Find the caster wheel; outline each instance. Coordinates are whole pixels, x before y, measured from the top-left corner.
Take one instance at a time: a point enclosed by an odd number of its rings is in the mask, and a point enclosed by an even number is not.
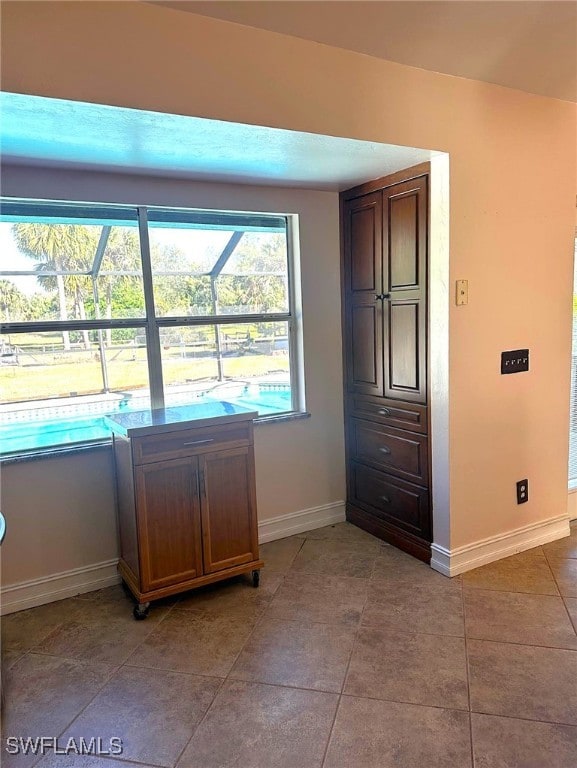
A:
[[[260,580],[260,571],[256,570],[252,570],[252,577],[253,587],[256,588],[259,586]]]
[[[142,620],[146,619],[149,613],[150,604],[146,603],[142,604],[140,603],[135,605],[133,611],[134,618],[137,620]]]

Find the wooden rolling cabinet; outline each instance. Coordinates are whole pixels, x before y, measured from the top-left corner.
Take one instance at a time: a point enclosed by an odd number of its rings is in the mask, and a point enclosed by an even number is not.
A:
[[[347,519],[423,560],[429,562],[432,534],[430,495],[430,455],[428,413],[427,353],[428,207],[428,168],[426,164],[341,193],[343,337],[347,463]]]
[[[258,586],[259,570],[264,564],[259,558],[255,482],[252,412],[240,412],[222,416],[203,418],[204,406],[121,414],[109,418],[113,433],[121,555],[119,569],[123,580],[138,602],[134,612],[137,619],[147,616],[150,601],[251,571],[254,586]]]

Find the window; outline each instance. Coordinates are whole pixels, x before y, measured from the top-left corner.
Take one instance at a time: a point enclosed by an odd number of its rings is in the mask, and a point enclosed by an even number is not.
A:
[[[577,490],[577,232],[576,230],[575,247],[573,300],[572,349],[571,374],[570,413],[569,467],[569,490]]]
[[[0,212],[0,437],[5,455],[44,447],[109,438],[103,415],[125,409],[135,410],[198,402],[235,402],[268,417],[303,410],[303,393],[299,375],[301,338],[298,287],[295,280],[292,230],[296,223],[291,216],[143,207],[103,206],[6,200]]]

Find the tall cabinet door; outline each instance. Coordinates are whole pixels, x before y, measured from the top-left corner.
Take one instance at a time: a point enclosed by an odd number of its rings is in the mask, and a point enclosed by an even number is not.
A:
[[[252,448],[240,448],[199,455],[201,508],[203,537],[204,571],[208,574],[258,559],[258,539],[255,492],[254,487],[254,454]]]
[[[347,388],[350,393],[374,395],[383,395],[383,359],[382,355],[383,333],[383,301],[376,297],[382,294],[382,191],[344,202],[343,220],[344,246],[345,324],[348,330],[346,338],[346,354]]]
[[[425,403],[427,390],[426,371],[426,343],[427,229],[427,177],[421,177],[383,189],[383,271],[384,289],[389,298],[384,301],[384,397]]]
[[[201,576],[203,571],[197,461],[194,456],[143,465],[135,467],[135,484],[138,510],[138,536],[140,556],[142,591],[164,587]]]

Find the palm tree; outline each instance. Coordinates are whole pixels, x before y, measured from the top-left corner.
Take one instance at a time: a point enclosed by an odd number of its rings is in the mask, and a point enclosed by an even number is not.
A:
[[[95,235],[86,227],[77,225],[31,223],[18,223],[13,225],[13,232],[15,241],[22,253],[37,262],[38,280],[46,286],[55,281],[58,296],[60,319],[64,321],[68,320],[68,310],[66,297],[67,289],[73,294],[75,307],[83,320],[86,316],[84,306],[84,298],[89,282],[85,276],[79,274],[61,275],[41,275],[45,271],[68,272],[87,272],[91,267],[96,245]],[[70,337],[68,331],[63,331],[63,343],[66,350],[70,350]],[[85,332],[85,344],[89,345],[89,337]]]
[[[13,282],[4,279],[0,281],[0,311],[6,323],[17,320],[24,310],[26,304],[26,300],[24,295],[16,286]]]
[[[142,280],[137,275],[113,274],[117,272],[140,272],[141,267],[139,237],[135,229],[113,227],[109,235],[101,264],[99,283],[103,290],[104,296],[106,318],[112,319],[112,307],[114,297],[138,288],[142,286]],[[107,329],[106,333],[108,345],[111,346],[111,330]]]
[[[74,315],[82,320],[86,320],[86,313],[85,296],[89,295],[91,283],[91,277],[82,274],[62,275],[51,274],[58,270],[58,265],[52,262],[48,261],[36,265],[35,270],[38,282],[47,290],[52,291],[57,288],[60,300],[62,288],[64,288],[67,295],[72,296]],[[82,333],[85,349],[90,349],[90,341],[89,332],[85,330]],[[67,308],[65,304],[65,310],[67,316]],[[68,319],[63,317],[61,312],[61,319]],[[66,301],[66,294],[63,299]]]

